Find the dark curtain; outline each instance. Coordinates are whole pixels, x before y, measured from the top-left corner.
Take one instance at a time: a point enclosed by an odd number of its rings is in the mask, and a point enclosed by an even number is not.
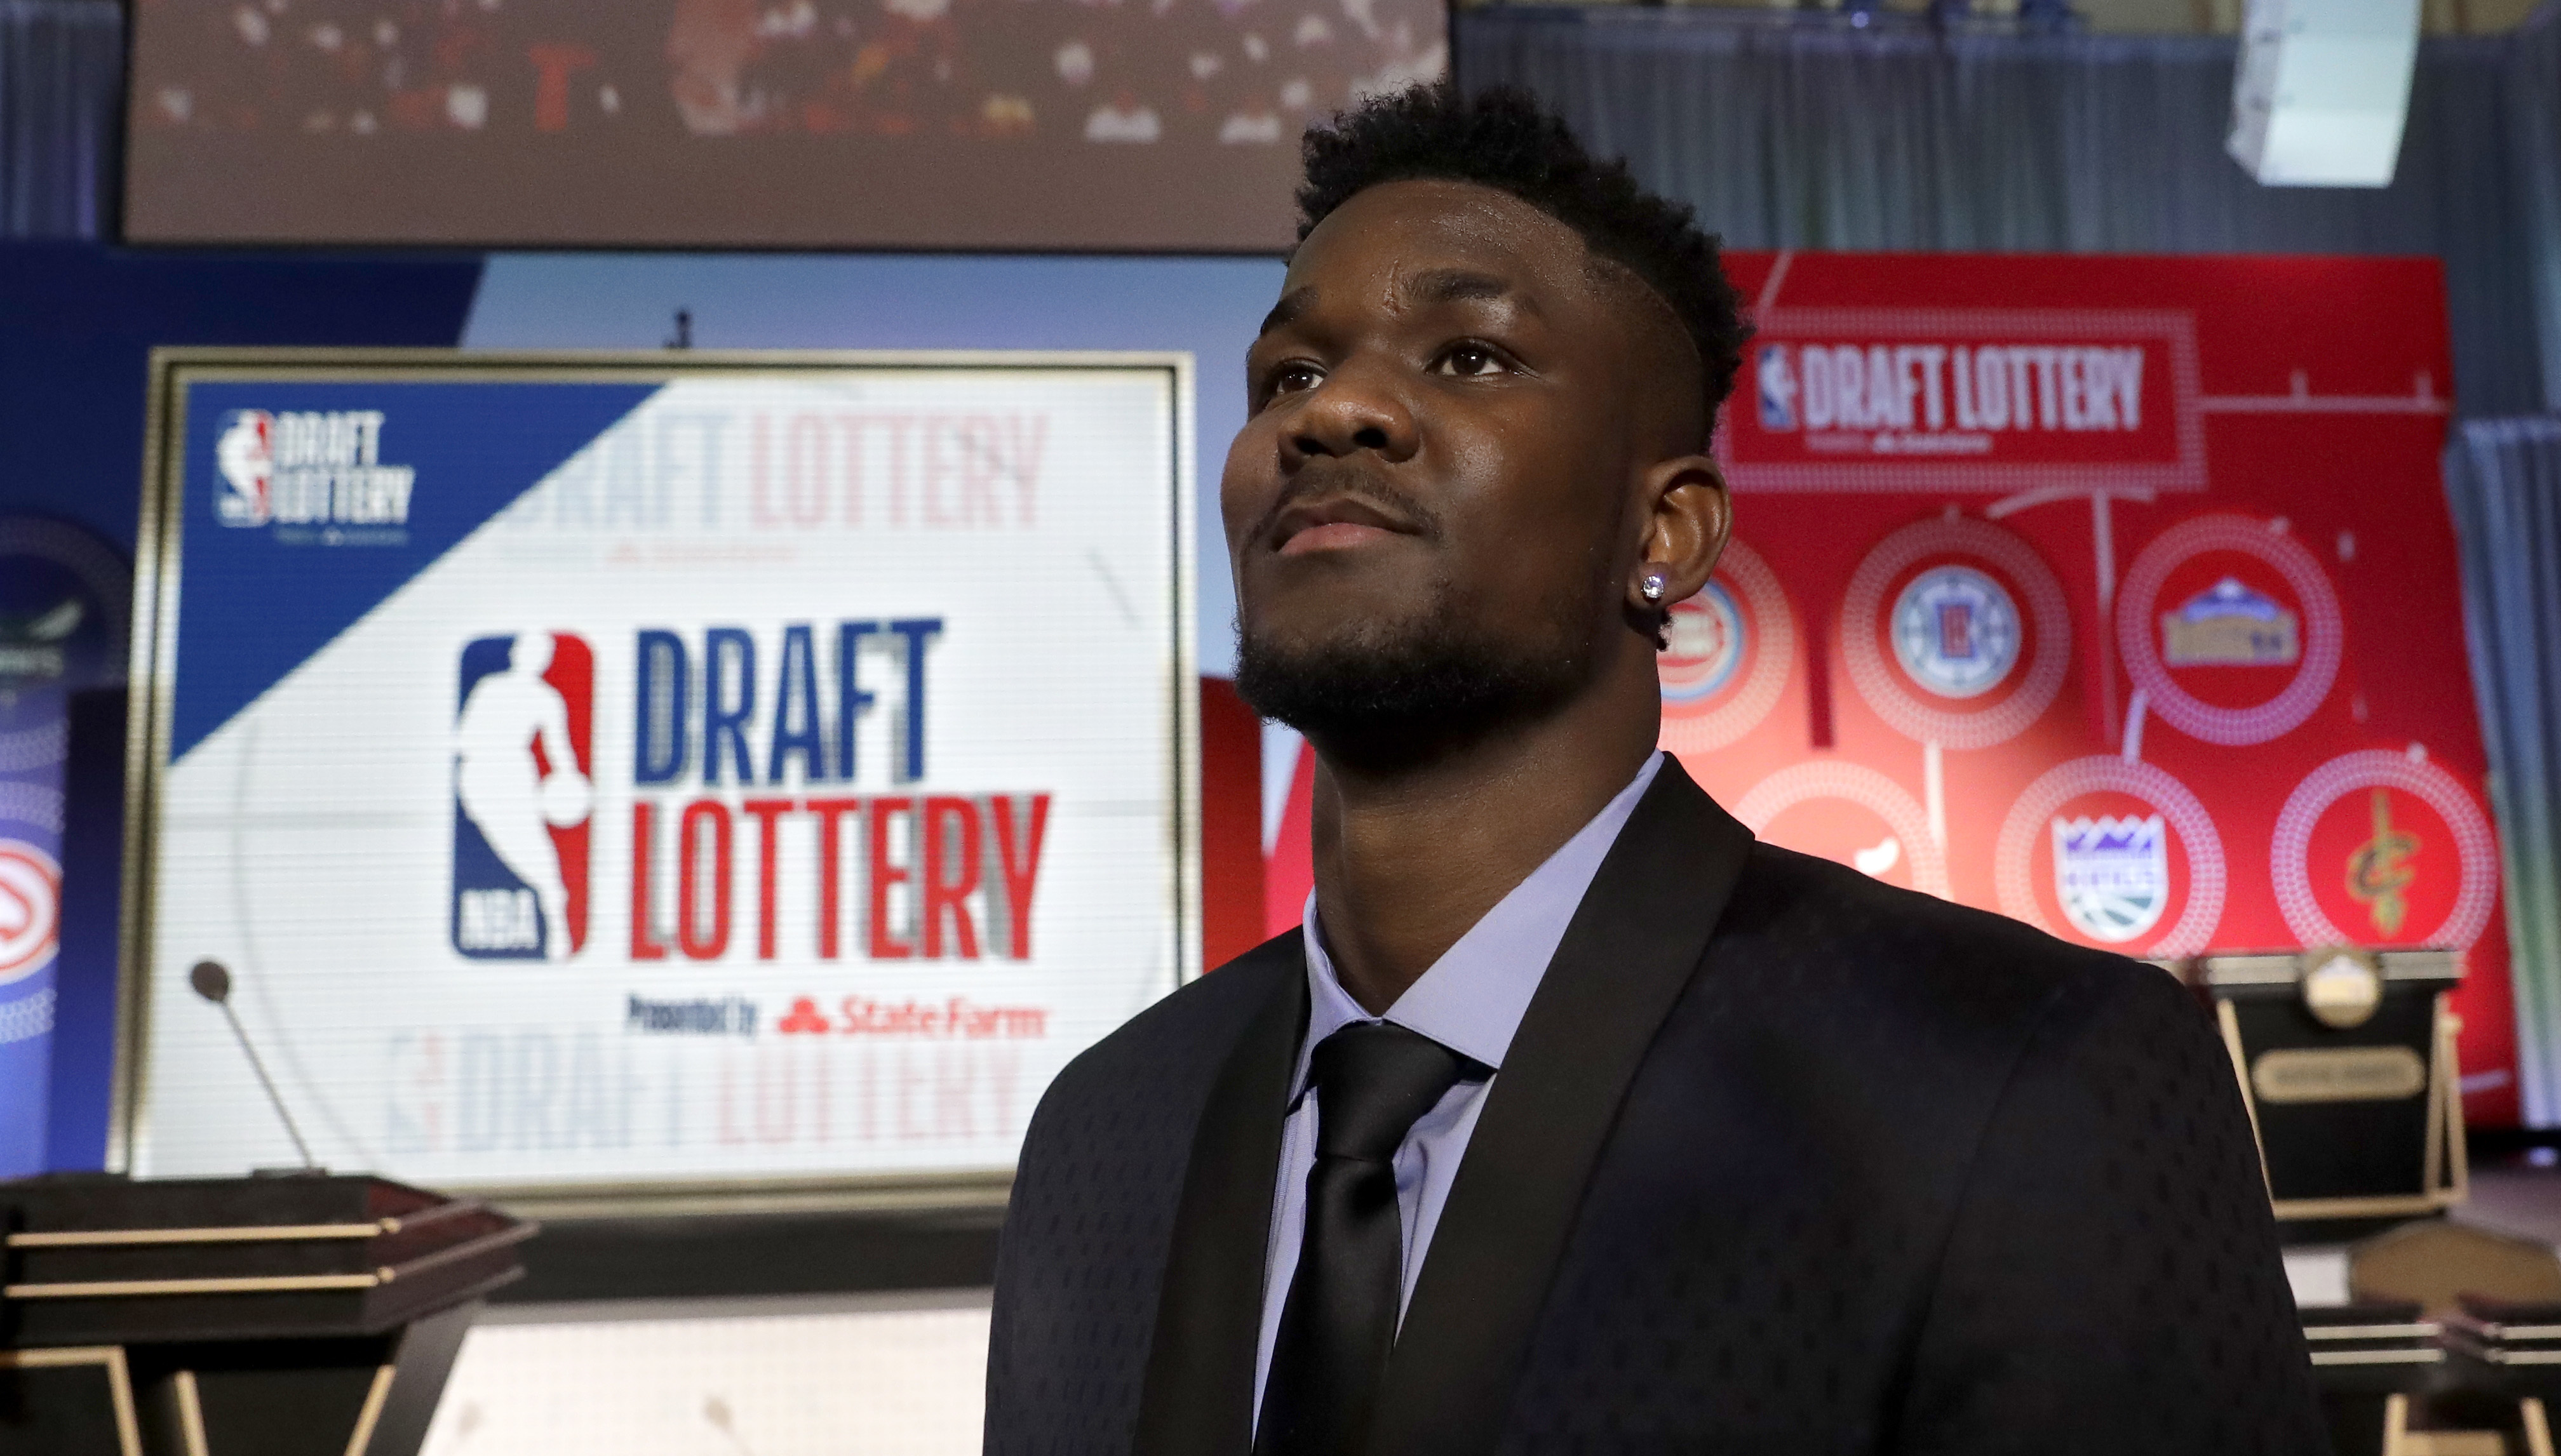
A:
[[[2397,180],[2381,190],[2261,188],[2224,154],[2236,45],[2216,37],[1967,36],[1793,26],[1735,11],[1613,8],[1476,10],[1461,17],[1454,55],[1464,84],[1521,83],[1561,111],[1598,150],[1626,157],[1641,180],[1694,206],[1735,246],[1868,249],[2436,254],[2445,260],[2459,405],[2466,414],[2523,413],[2547,408],[2545,378],[2561,387],[2561,36],[2551,8],[2513,37],[2429,40],[2422,45]]]
[[[115,0],[0,0],[0,238],[95,238],[112,216],[107,186],[119,137],[123,56],[123,14]]]
[[[2459,426],[2446,457],[2446,484],[2463,554],[2467,629],[2483,733],[2491,767],[2490,794],[2499,824],[2519,1041],[2519,1069],[2526,1121],[2537,1126],[2561,1125],[2561,417],[2470,421]]]

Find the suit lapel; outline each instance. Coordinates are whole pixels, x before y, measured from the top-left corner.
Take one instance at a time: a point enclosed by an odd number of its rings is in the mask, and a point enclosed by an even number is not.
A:
[[[1293,930],[1213,974],[1271,976],[1276,984],[1223,1065],[1208,1095],[1193,1141],[1162,1284],[1133,1448],[1137,1456],[1195,1456],[1246,1452],[1252,1444],[1252,1402],[1272,1213],[1289,1078],[1307,1011],[1302,937]]]
[[[1665,762],[1605,860],[1532,999],[1472,1136],[1431,1244],[1391,1360],[1369,1451],[1400,1456],[1475,1456],[1493,1449],[1508,1411],[1510,1391],[1598,1158],[1623,1096],[1659,1026],[1695,972],[1744,863],[1753,836],[1720,808],[1672,760]]]

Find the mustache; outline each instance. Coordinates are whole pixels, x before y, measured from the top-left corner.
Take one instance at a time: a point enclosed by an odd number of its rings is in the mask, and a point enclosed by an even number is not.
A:
[[[1345,463],[1303,467],[1284,482],[1281,490],[1255,522],[1249,541],[1270,541],[1284,514],[1311,501],[1338,500],[1357,502],[1401,522],[1410,524],[1418,535],[1437,542],[1444,534],[1442,516],[1428,502],[1365,469]]]

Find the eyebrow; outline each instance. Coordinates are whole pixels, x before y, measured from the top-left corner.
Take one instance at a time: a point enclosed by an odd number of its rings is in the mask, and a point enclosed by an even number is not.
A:
[[[1529,314],[1543,313],[1535,297],[1496,275],[1457,268],[1426,270],[1411,277],[1401,290],[1411,301],[1428,306],[1474,301],[1515,301]],[[1258,332],[1258,338],[1297,320],[1314,304],[1314,287],[1305,284],[1283,295],[1266,316]]]
[[[1264,319],[1257,336],[1265,335],[1293,321],[1305,312],[1313,301],[1313,285],[1303,285],[1282,296]]]

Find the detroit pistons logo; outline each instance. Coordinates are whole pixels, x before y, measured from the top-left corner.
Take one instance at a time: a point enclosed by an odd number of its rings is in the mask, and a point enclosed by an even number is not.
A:
[[[594,655],[587,642],[573,634],[536,631],[474,639],[460,653],[458,706],[453,731],[454,799],[451,942],[457,953],[473,959],[563,960],[583,947],[588,935]]]
[[[0,838],[0,985],[6,985],[38,972],[53,961],[58,944],[61,879],[58,865],[46,852],[21,840]]]
[[[215,448],[219,479],[215,503],[218,522],[227,527],[260,527],[272,520],[271,486],[274,460],[272,415],[263,409],[233,410],[220,419]]]
[[[1723,583],[1713,581],[1695,597],[1674,605],[1667,624],[1668,645],[1657,658],[1662,695],[1667,704],[1690,704],[1714,697],[1733,679],[1746,654],[1746,630],[1743,615]]]

